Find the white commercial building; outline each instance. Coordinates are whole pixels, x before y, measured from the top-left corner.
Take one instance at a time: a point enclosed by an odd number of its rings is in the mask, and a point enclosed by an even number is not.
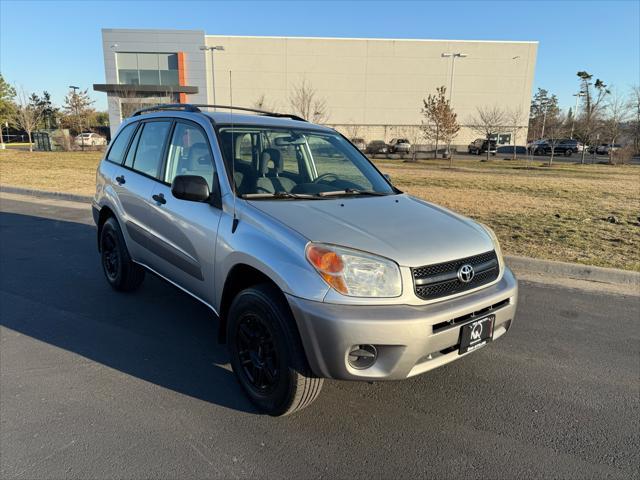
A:
[[[415,137],[423,118],[421,114],[422,100],[441,86],[445,86],[462,127],[454,143],[463,146],[480,135],[471,128],[470,122],[478,107],[495,107],[521,114],[521,128],[515,143],[525,144],[538,42],[486,41],[261,37],[207,35],[202,31],[115,29],[104,29],[102,33],[106,83],[94,85],[94,90],[107,92],[112,131],[134,108],[163,101],[228,104],[233,100],[234,106],[259,107],[290,113],[292,94],[304,82],[324,107],[323,123],[333,126],[350,136],[389,141],[395,137]],[[501,142],[512,142],[506,127]]]

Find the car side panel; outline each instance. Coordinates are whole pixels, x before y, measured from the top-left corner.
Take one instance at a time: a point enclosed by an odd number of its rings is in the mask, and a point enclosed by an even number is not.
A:
[[[162,194],[166,200],[165,204],[151,202],[148,223],[150,236],[148,240],[150,262],[149,266],[208,303],[213,304],[215,300],[215,291],[214,262],[215,258],[217,233],[222,211],[207,203],[181,200],[173,197],[170,186],[156,182],[153,188],[153,194]]]
[[[136,179],[131,171],[103,159],[99,167],[97,175],[97,187],[95,201],[97,208],[107,206],[114,212],[119,223],[130,255],[136,261],[144,261],[146,249],[143,238],[139,233],[143,229],[141,218],[145,217],[145,206],[141,196],[147,191],[151,192],[150,180],[144,178]],[[121,176],[125,176],[125,185],[119,185],[115,178]]]
[[[256,269],[271,279],[284,293],[291,294],[318,301],[322,301],[329,289],[327,285],[304,258],[304,252],[307,242],[305,238],[285,227],[278,221],[260,213],[243,200],[238,199],[236,207],[238,220],[237,229],[233,231],[233,200],[227,196],[224,200],[224,212],[219,224],[215,266],[216,290],[215,308],[219,311],[225,281],[232,269],[237,265],[247,265]],[[266,264],[262,259],[269,260]]]

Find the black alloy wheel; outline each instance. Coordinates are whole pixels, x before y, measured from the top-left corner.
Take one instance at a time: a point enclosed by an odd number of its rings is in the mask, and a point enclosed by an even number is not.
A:
[[[101,247],[102,253],[102,260],[103,268],[108,280],[112,282],[116,280],[121,270],[121,260],[117,245],[117,240],[114,233],[111,229],[104,232],[102,239],[102,243]]]
[[[249,399],[260,411],[273,416],[287,415],[306,407],[317,398],[322,388],[323,380],[312,373],[307,361],[295,320],[287,302],[281,291],[273,284],[260,284],[246,289],[238,293],[232,302],[227,317],[227,338],[231,365],[240,385]]]
[[[241,319],[236,340],[236,346],[242,370],[248,381],[258,394],[267,394],[273,391],[278,382],[280,373],[277,353],[272,334],[268,326],[258,315],[248,314]]]
[[[109,217],[104,222],[99,229],[99,243],[102,267],[105,277],[113,289],[120,291],[132,291],[137,289],[143,281],[145,276],[145,270],[139,265],[133,262],[126,247],[125,241],[117,221],[114,217]]]

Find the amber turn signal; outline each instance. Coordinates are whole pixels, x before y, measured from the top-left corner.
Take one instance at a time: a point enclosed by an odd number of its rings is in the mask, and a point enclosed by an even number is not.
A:
[[[307,258],[312,265],[316,268],[326,282],[340,293],[348,294],[348,289],[342,276],[344,265],[339,254],[325,247],[311,244],[306,251]]]

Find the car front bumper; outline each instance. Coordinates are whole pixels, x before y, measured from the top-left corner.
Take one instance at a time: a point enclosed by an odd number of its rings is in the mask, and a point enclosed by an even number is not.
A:
[[[506,268],[500,281],[493,285],[475,292],[452,299],[423,306],[400,305],[368,306],[339,305],[312,301],[286,295],[297,323],[307,358],[314,374],[320,377],[349,380],[397,380],[423,373],[472,353],[458,354],[461,326],[490,314],[495,315],[493,341],[506,333],[513,321],[517,305],[517,282],[510,269]],[[348,362],[348,353],[354,345],[374,345],[377,351],[377,359],[373,365],[365,369],[354,369]],[[484,311],[471,319],[471,313]]]

